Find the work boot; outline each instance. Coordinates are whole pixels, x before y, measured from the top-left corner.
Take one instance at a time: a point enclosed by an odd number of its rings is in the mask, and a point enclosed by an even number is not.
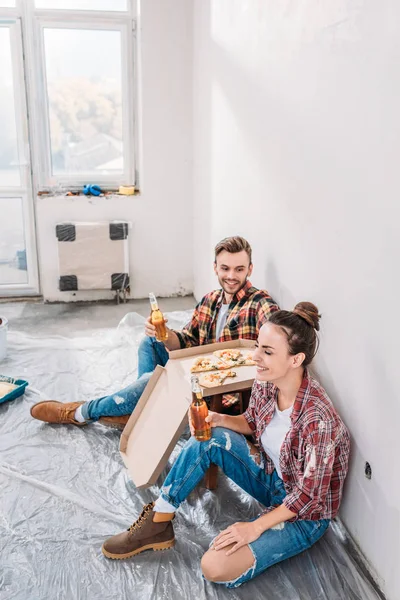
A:
[[[99,422],[107,426],[114,427],[121,429],[123,429],[126,425],[130,417],[130,415],[123,415],[119,416],[114,416],[100,417]]]
[[[146,550],[161,550],[171,548],[175,543],[174,533],[172,523],[173,514],[157,513],[153,511],[154,503],[145,505],[139,517],[128,530],[110,538],[103,544],[102,551],[107,558],[116,559],[125,559],[138,554]],[[162,522],[157,522],[157,519],[169,519]]]
[[[43,401],[32,406],[30,412],[32,417],[39,420],[49,423],[62,424],[72,424],[78,426],[82,426],[86,425],[86,421],[82,423],[75,420],[75,412],[78,407],[83,404],[83,402],[63,403],[56,401]]]

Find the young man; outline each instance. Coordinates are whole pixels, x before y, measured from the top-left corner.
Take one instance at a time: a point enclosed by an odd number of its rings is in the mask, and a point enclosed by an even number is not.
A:
[[[31,409],[31,414],[34,418],[50,423],[82,425],[99,420],[110,424],[125,425],[144,390],[157,364],[164,366],[168,360],[168,351],[187,347],[232,340],[240,338],[256,340],[261,326],[278,307],[268,293],[253,287],[248,279],[253,269],[250,244],[243,238],[237,236],[227,238],[218,243],[215,249],[214,270],[221,288],[206,295],[195,308],[191,321],[181,332],[168,329],[168,339],[163,343],[155,341],[155,329],[148,317],[145,328],[146,335],[139,348],[138,379],[126,388],[114,394],[87,402],[62,403],[55,401],[46,401],[35,404]]]

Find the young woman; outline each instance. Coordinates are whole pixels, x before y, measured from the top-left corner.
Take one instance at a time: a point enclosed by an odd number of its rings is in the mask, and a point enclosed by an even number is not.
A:
[[[147,549],[164,549],[175,545],[172,520],[177,509],[204,476],[211,463],[216,464],[243,489],[266,507],[265,512],[253,521],[235,523],[220,533],[202,559],[203,574],[209,580],[233,588],[253,578],[272,565],[308,549],[323,535],[339,508],[348,467],[349,447],[349,433],[322,386],[311,376],[307,368],[316,353],[318,344],[319,316],[317,307],[309,302],[301,302],[291,311],[276,311],[261,328],[254,357],[257,367],[257,373],[248,409],[242,416],[230,416],[210,412],[208,419],[214,430],[209,442],[198,442],[193,436],[181,452],[167,477],[156,502],[145,506],[140,516],[130,529],[107,540],[103,546],[103,553],[110,558],[128,558]],[[245,437],[254,434],[256,446],[249,442]]]

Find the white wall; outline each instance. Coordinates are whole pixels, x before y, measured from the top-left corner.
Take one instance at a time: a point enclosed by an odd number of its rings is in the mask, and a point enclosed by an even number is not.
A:
[[[112,298],[111,292],[79,292],[75,294],[59,291],[55,224],[64,221],[102,221],[120,219],[132,222],[133,226],[130,243],[131,293],[134,298],[146,297],[150,290],[161,296],[192,293],[192,88],[193,6],[191,0],[143,0],[139,22],[140,76],[139,99],[140,107],[138,141],[141,196],[88,199],[84,197],[74,198],[37,198],[36,219],[41,285],[41,292],[47,301],[65,301]]]
[[[400,5],[398,1],[340,0],[334,2],[255,0],[195,0],[194,163],[195,215],[195,293],[198,298],[215,285],[212,269],[212,245],[225,235],[242,234],[254,245],[254,284],[268,289],[283,308],[291,309],[298,300],[313,300],[322,312],[321,348],[315,365],[319,376],[350,429],[353,441],[351,469],[341,516],[378,575],[378,580],[390,600],[399,599],[400,529],[400,490],[398,458],[400,454],[398,345],[400,337],[397,303],[399,296],[399,211],[398,207],[400,139]],[[373,473],[371,482],[364,477],[364,461],[370,461]]]

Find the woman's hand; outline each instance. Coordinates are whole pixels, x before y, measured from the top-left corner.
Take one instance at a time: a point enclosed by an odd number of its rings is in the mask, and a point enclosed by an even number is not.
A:
[[[262,532],[256,520],[252,522],[237,522],[220,533],[215,539],[213,543],[213,548],[217,551],[234,544],[232,548],[226,552],[226,557],[232,554],[240,548],[258,539]]]
[[[212,411],[208,411],[208,415],[205,419],[207,423],[209,423],[211,427],[222,426],[223,419],[224,415]],[[191,410],[189,407],[188,414],[188,418],[191,434],[193,437],[195,433],[191,417]]]
[[[205,421],[210,424],[211,427],[223,426],[224,415],[219,413],[214,412],[209,410],[208,412],[208,416],[206,417]]]

